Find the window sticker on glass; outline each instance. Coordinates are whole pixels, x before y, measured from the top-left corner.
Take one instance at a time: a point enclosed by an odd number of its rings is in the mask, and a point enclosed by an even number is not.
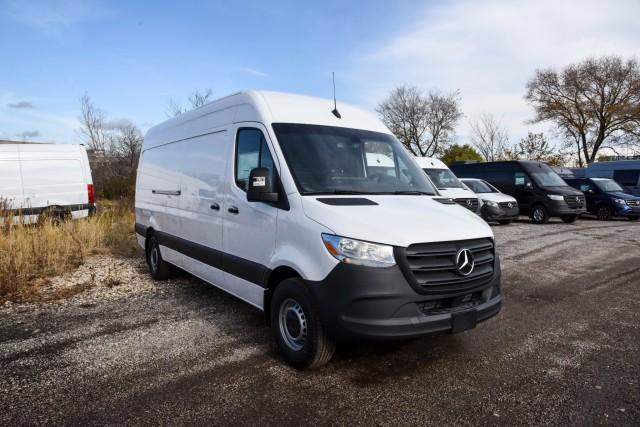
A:
[[[256,176],[258,177],[254,177],[253,186],[256,187],[264,187],[266,184],[266,178],[263,176]]]
[[[516,173],[515,176],[515,185],[522,185],[522,187],[525,183],[525,177],[523,173]]]
[[[581,184],[580,187],[580,191],[585,192],[589,191],[590,190],[590,186],[587,184]]]

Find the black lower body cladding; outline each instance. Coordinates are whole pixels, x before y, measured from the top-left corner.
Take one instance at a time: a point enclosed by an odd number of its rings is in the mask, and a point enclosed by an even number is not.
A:
[[[391,340],[412,338],[440,332],[458,332],[490,318],[500,312],[502,300],[500,288],[501,277],[499,260],[496,255],[496,260],[493,277],[488,283],[478,288],[455,294],[434,296],[419,294],[410,286],[400,268],[396,266],[385,268],[375,268],[358,266],[341,263],[321,282],[306,281],[316,300],[327,332],[333,339],[344,340],[360,339],[365,340]],[[467,319],[460,323],[461,318]]]
[[[569,206],[566,202],[562,201],[548,201],[545,205],[549,215],[555,217],[559,217],[586,214],[586,205],[576,206]]]
[[[519,210],[518,206],[510,208],[494,207],[484,204],[481,209],[481,217],[487,221],[510,220],[514,220],[518,218],[519,214]]]

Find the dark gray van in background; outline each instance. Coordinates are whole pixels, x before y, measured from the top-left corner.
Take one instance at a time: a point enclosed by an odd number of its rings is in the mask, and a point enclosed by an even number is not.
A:
[[[515,197],[520,207],[520,214],[529,216],[534,223],[541,224],[548,222],[550,217],[560,217],[564,223],[573,223],[580,214],[586,213],[585,197],[583,193],[569,186],[553,169],[543,162],[518,160],[519,161],[504,161],[477,163],[463,163],[453,164],[450,168],[458,178],[476,178],[486,180],[504,193]]]

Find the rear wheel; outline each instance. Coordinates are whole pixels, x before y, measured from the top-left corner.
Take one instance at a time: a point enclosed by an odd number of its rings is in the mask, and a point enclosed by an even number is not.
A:
[[[597,210],[597,218],[600,220],[608,220],[611,218],[612,214],[611,209],[609,206],[605,205],[600,205]]]
[[[578,216],[572,215],[570,216],[564,216],[561,218],[564,223],[572,223],[576,221],[577,217]]]
[[[331,358],[335,350],[335,342],[328,338],[324,331],[320,316],[311,295],[301,280],[297,278],[285,279],[276,289],[271,304],[271,327],[280,352],[287,363],[298,369],[314,369],[327,363]]]
[[[545,207],[541,205],[537,205],[532,208],[532,209],[530,217],[531,217],[531,221],[536,224],[544,224],[548,222],[549,218],[547,211]]]
[[[161,280],[165,280],[169,278],[171,274],[171,265],[162,259],[158,241],[155,234],[148,238],[146,249],[146,258],[149,271],[154,280],[160,281]]]

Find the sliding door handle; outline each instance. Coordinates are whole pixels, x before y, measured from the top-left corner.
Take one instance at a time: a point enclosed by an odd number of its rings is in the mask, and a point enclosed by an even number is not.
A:
[[[239,209],[235,206],[232,206],[228,208],[228,212],[232,214],[237,215],[239,213]]]
[[[219,204],[214,202],[210,206],[211,209],[215,211],[219,211],[220,210],[220,206]]]

